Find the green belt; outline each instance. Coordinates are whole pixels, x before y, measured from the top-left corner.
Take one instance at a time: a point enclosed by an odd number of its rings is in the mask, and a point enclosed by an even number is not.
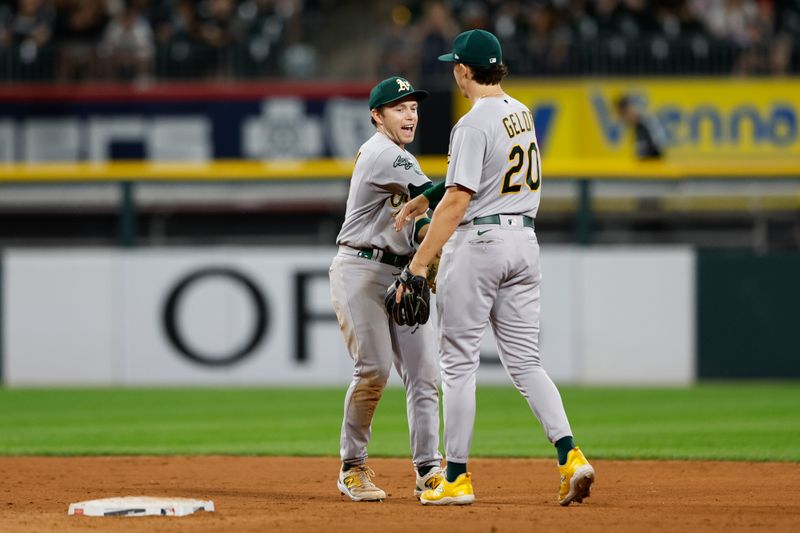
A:
[[[396,255],[392,253],[384,251],[378,261],[382,263],[394,266],[400,268],[405,267],[410,262],[410,258],[407,256]],[[372,260],[374,253],[374,249],[360,249],[357,255],[360,257]]]
[[[493,224],[500,225],[501,223],[501,215],[491,215],[473,219],[472,224],[477,225]],[[522,215],[523,222],[523,226],[531,228],[534,228],[534,219],[528,216]]]

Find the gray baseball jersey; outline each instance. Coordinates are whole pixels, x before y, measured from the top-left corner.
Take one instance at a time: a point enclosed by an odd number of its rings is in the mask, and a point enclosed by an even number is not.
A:
[[[412,237],[413,225],[408,226],[401,232],[396,232],[393,227],[393,216],[410,195],[409,186],[419,187],[431,182],[420,170],[419,164],[414,156],[394,143],[382,133],[378,132],[360,147],[352,176],[346,209],[345,221],[337,238],[337,243],[358,249],[367,248],[377,248],[399,255],[410,256],[414,251]]]
[[[416,468],[440,464],[439,439],[438,367],[434,332],[430,322],[417,328],[396,325],[387,315],[383,303],[386,289],[400,272],[400,266],[380,262],[385,252],[407,256],[413,253],[411,229],[398,234],[394,229],[392,216],[408,198],[410,186],[425,185],[429,180],[420,170],[416,159],[381,133],[377,133],[361,147],[355,164],[346,209],[345,221],[337,240],[340,246],[329,270],[332,302],[347,349],[354,362],[353,378],[345,398],[339,453],[343,462],[358,464],[366,462],[373,414],[394,364],[406,389],[407,412],[413,461]]]
[[[450,156],[445,186],[461,185],[474,193],[463,222],[467,222],[479,217],[501,213],[521,214],[535,218],[539,206],[541,186],[541,166],[536,137],[531,114],[527,107],[511,97],[480,98],[467,114],[458,121],[451,132],[450,143]]]
[[[497,342],[499,355],[514,384],[524,396],[552,442],[572,434],[558,390],[542,367],[539,359],[540,273],[539,247],[532,220],[538,209],[541,187],[541,164],[530,110],[514,99],[504,95],[480,99],[456,125],[451,134],[450,159],[446,180],[447,186],[460,185],[474,192],[463,221],[443,248],[437,283],[437,304],[440,334],[440,362],[442,371],[447,461],[464,463],[468,460],[475,415],[475,379],[479,363],[480,342],[487,324],[491,323]]]

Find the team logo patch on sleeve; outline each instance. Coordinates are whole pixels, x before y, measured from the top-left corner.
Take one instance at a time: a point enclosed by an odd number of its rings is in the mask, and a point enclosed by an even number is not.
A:
[[[413,162],[408,158],[402,156],[398,156],[394,162],[392,167],[400,167],[402,166],[405,170],[409,170],[413,168]]]

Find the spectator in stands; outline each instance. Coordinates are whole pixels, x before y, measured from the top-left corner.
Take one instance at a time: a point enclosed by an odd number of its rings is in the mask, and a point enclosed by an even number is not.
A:
[[[117,79],[133,79],[140,83],[146,82],[151,79],[154,53],[154,39],[152,29],[148,20],[141,14],[140,9],[134,5],[128,5],[109,22],[99,47],[99,52],[105,77]]]
[[[39,77],[36,66],[41,63],[42,50],[50,44],[54,21],[54,12],[51,5],[42,0],[19,0],[17,13],[13,13],[8,6],[3,10],[5,21],[0,21],[0,45],[9,46],[12,55],[11,62],[17,74],[23,77]]]
[[[746,33],[747,37],[734,67],[734,73],[745,75],[786,75],[789,71],[793,45],[795,36],[800,34],[800,12],[786,9],[792,2],[783,2],[779,7],[771,0],[761,0],[756,4],[757,8],[756,16],[747,21]],[[775,17],[779,9],[780,18]],[[798,6],[800,9],[800,2],[795,2]]]
[[[655,117],[646,114],[641,111],[636,101],[630,95],[622,95],[615,103],[617,113],[623,123],[634,130],[635,148],[635,153],[638,159],[643,160],[659,159],[663,157],[666,140],[666,135],[662,126]]]
[[[790,72],[795,36],[800,35],[800,31],[792,33],[786,32],[782,32],[776,36],[772,44],[769,58],[770,70],[773,75],[785,76],[789,74]]]
[[[643,29],[642,36],[647,44],[650,54],[640,58],[649,63],[652,72],[656,74],[671,74],[673,70],[677,70],[676,65],[683,64],[688,73],[692,73],[693,65],[699,65],[702,70],[710,45],[703,25],[690,8],[686,0],[669,0],[657,3],[653,13],[652,25]]]
[[[756,3],[756,15],[746,21],[745,32],[745,37],[742,44],[742,49],[736,61],[734,68],[734,73],[742,75],[759,75],[768,74],[770,70],[770,50],[774,37],[774,30],[775,24],[773,3],[765,1]]]
[[[54,12],[51,6],[43,0],[19,0],[16,14],[10,14],[6,37],[9,41],[21,44],[29,43],[35,48],[40,48],[49,42],[53,30]]]
[[[167,44],[175,41],[190,40],[195,40],[198,35],[197,23],[194,2],[190,0],[176,0],[169,8],[159,12],[157,16],[158,22],[156,33],[158,41],[163,44]]]
[[[490,27],[489,12],[486,3],[472,0],[464,3],[459,13],[463,30],[478,29],[486,29]]]
[[[572,30],[577,42],[589,44],[597,39],[599,32],[599,27],[593,13],[592,7],[589,0],[572,0],[569,5],[565,18]]]
[[[653,17],[653,9],[648,4],[647,0],[624,0],[619,7],[617,18],[620,33],[629,39],[633,39],[642,38],[658,30],[656,23]]]
[[[534,7],[527,10],[528,34],[526,50],[529,58],[529,71],[539,74],[550,74],[562,72],[567,66],[572,38],[572,34],[570,28],[562,22],[554,5],[550,2],[535,4]]]
[[[503,1],[493,13],[492,24],[489,30],[493,32],[503,44],[503,62],[509,66],[509,70],[513,72],[521,72],[527,69],[528,54],[526,49],[524,35],[526,22],[525,17],[528,7],[523,7],[519,1]]]
[[[197,48],[199,36],[195,6],[195,2],[191,0],[175,0],[167,4],[162,4],[156,11],[154,15],[156,41],[163,53],[163,65],[171,77],[185,77],[197,69],[196,64],[201,60]]]
[[[418,80],[418,62],[419,54],[417,50],[419,44],[416,39],[414,30],[410,24],[412,16],[411,12],[404,4],[392,7],[391,22],[385,31],[381,33],[378,48],[379,52],[376,56],[376,78],[385,79],[392,75],[396,75],[411,80]],[[427,58],[421,57],[423,63]]]
[[[11,7],[4,1],[0,0],[0,50],[1,50],[10,43],[10,24],[13,14]]]
[[[517,37],[519,29],[519,21],[522,16],[522,9],[518,1],[508,1],[499,6],[492,19],[492,26],[490,29],[494,33],[502,40],[506,42],[513,40]],[[504,60],[506,55],[504,52]]]
[[[246,0],[239,5],[238,13],[242,23],[242,37],[244,41],[243,51],[238,65],[237,72],[248,77],[277,73],[278,58],[284,41],[287,19],[297,16],[300,11],[295,5],[279,4],[273,0]]]
[[[56,8],[56,19],[55,34],[58,40],[59,55],[57,73],[57,78],[63,81],[92,78],[96,76],[97,54],[96,48],[107,22],[107,12],[104,0],[54,0]]]
[[[685,42],[693,36],[702,35],[706,33],[702,23],[695,15],[685,0],[673,0],[661,3],[655,11],[655,26],[651,28],[651,31],[656,32],[673,43],[680,42]]]
[[[233,45],[241,35],[241,21],[236,15],[234,2],[230,0],[207,0],[199,5],[198,12],[199,22],[198,20],[199,38],[205,49],[205,59],[212,75],[216,77],[227,77],[231,75]]]
[[[745,47],[751,37],[749,33],[749,27],[756,19],[758,15],[756,3],[752,0],[722,0],[709,3],[708,9],[701,12],[704,17],[705,24],[708,30],[715,38],[729,41]]]
[[[377,51],[379,70],[405,75],[433,87],[452,84],[450,71],[434,58],[447,51],[454,35],[466,28],[484,28],[494,31],[504,42],[504,56],[519,74],[549,75],[632,74],[722,74],[732,72],[744,75],[794,74],[800,71],[800,59],[797,55],[800,26],[800,0],[405,0],[392,3],[392,26],[373,32],[383,40]],[[276,74],[302,78],[316,75],[318,48],[330,45],[333,28],[310,35],[309,29],[322,27],[332,14],[348,11],[364,15],[364,24],[351,34],[356,42],[360,36],[370,37],[370,12],[358,0],[0,0],[0,75],[7,78],[29,78],[35,70],[39,79],[78,80],[108,73],[109,62],[104,59],[102,72],[97,70],[98,49],[108,23],[129,7],[138,9],[141,18],[155,30],[156,40],[145,70],[158,66],[158,76],[237,76],[256,77]],[[361,65],[354,56],[352,68],[356,76]],[[407,14],[404,22],[396,20],[396,13]]]
[[[312,77],[316,71],[317,61],[315,49],[309,44],[305,31],[306,27],[303,20],[303,10],[299,0],[284,0],[282,6],[285,10],[285,47],[281,54],[280,62],[283,73],[292,78],[308,79]]]
[[[419,84],[429,88],[435,88],[449,85],[452,81],[452,68],[446,63],[437,60],[438,56],[449,52],[453,38],[460,32],[459,28],[449,8],[442,2],[436,1],[426,5],[422,19],[418,26],[419,37],[420,79]]]
[[[593,17],[600,36],[617,36],[621,34],[621,27],[620,20],[623,10],[619,0],[596,0],[594,3]]]
[[[783,0],[776,3],[776,35],[770,56],[772,74],[783,75],[789,74],[792,69],[792,56],[800,36],[800,0]],[[796,67],[795,72],[799,71]]]

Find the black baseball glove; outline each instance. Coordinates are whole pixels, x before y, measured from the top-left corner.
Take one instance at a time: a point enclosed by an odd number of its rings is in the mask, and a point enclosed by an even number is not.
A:
[[[388,287],[385,297],[385,305],[388,315],[399,325],[414,326],[420,324],[424,324],[428,321],[430,313],[430,291],[426,277],[414,275],[405,267],[396,281]],[[396,303],[396,292],[401,285],[405,287],[400,303]]]

